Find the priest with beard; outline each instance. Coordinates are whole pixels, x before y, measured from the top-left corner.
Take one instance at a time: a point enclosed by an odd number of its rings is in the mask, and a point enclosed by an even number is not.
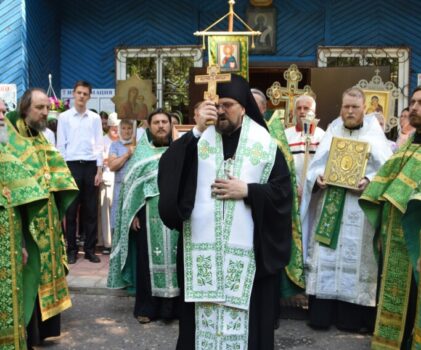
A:
[[[24,278],[25,303],[24,308],[28,334],[28,348],[42,343],[45,338],[60,335],[60,313],[71,307],[71,302],[66,279],[67,269],[67,257],[65,251],[62,228],[60,223],[67,209],[75,198],[77,194],[77,186],[63,158],[56,148],[48,142],[42,132],[45,128],[50,104],[48,97],[44,90],[37,88],[26,90],[20,101],[18,111],[8,113],[5,120],[9,138],[8,149],[11,155],[21,160],[26,169],[36,181],[48,200],[30,203],[26,206],[23,215],[24,238],[28,255],[28,260],[23,272]]]
[[[355,332],[372,332],[374,324],[376,300],[378,267],[373,246],[374,228],[365,217],[358,203],[359,197],[379,169],[392,154],[383,131],[374,115],[365,115],[365,96],[363,91],[355,86],[343,92],[340,116],[330,124],[316,152],[308,170],[301,205],[301,214],[303,233],[303,247],[306,272],[306,292],[309,296],[309,326],[318,329],[327,329],[332,325],[341,330]],[[368,160],[364,171],[358,182],[358,188],[350,189],[329,184],[324,174],[331,150],[333,137],[365,142],[370,146]],[[345,170],[344,164],[345,156],[339,156],[341,169]],[[348,174],[341,174],[350,178]]]
[[[291,242],[291,216],[292,194],[290,176],[285,159],[268,133],[266,124],[251,93],[247,80],[233,74],[231,82],[218,85],[219,104],[204,100],[198,108],[195,127],[172,144],[160,160],[158,182],[160,193],[159,207],[161,218],[167,226],[181,232],[178,244],[177,268],[181,299],[179,334],[177,350],[226,348],[262,350],[274,349],[274,342],[275,292],[275,287],[281,271],[289,261]]]
[[[179,289],[177,284],[176,267],[176,248],[178,233],[167,228],[160,219],[158,209],[159,192],[157,182],[159,159],[168,147],[171,139],[171,116],[159,108],[148,116],[148,128],[141,138],[133,155],[128,151],[130,157],[120,189],[119,199],[117,205],[108,280],[107,284],[109,288],[116,288],[135,287],[136,291],[134,314],[139,323],[143,324],[159,319],[169,321],[177,317],[177,312]],[[122,162],[127,161],[127,157],[123,156],[115,160]]]
[[[6,108],[4,101],[0,98],[0,245],[1,249],[0,260],[0,335],[0,349],[26,349],[24,306],[27,295],[24,289],[25,284],[24,271],[28,256],[23,237],[23,231],[29,228],[22,225],[22,216],[25,212],[25,206],[40,200],[46,201],[47,195],[40,187],[33,176],[28,172],[20,160],[12,155],[8,148],[8,135],[4,119]]]

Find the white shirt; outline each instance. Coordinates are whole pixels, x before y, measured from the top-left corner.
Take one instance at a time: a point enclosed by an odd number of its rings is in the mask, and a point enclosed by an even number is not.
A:
[[[55,135],[54,133],[51,129],[47,128],[41,133],[43,133],[49,143],[53,145],[54,147],[56,144]]]
[[[103,141],[103,135],[101,119],[99,115],[87,109],[83,114],[79,114],[74,107],[62,113],[61,113],[58,119],[57,132],[57,148],[61,153],[66,161],[84,160],[87,161],[96,161],[98,166],[103,166],[103,152],[104,148]]]
[[[303,168],[304,168],[305,150],[305,138],[302,131],[298,131],[296,127],[295,126],[285,129],[285,134],[292,154],[294,159],[297,181],[298,184],[301,184]],[[309,150],[309,164],[316,151],[319,144],[323,137],[325,132],[321,128],[317,127],[314,133],[315,134],[311,136],[311,140]]]

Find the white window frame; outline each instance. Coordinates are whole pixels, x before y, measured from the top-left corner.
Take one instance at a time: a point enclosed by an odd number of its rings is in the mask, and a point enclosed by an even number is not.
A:
[[[399,66],[398,73],[398,84],[397,88],[399,88],[400,92],[398,100],[398,114],[407,104],[407,96],[409,95],[410,67],[410,49],[407,47],[388,47],[384,48],[374,47],[348,47],[318,47],[318,67],[327,67],[327,59],[330,57],[360,57],[360,66],[367,66],[365,61],[365,56],[378,58],[397,58]],[[365,54],[363,58],[362,51]]]
[[[146,57],[155,57],[157,66],[156,69],[156,88],[157,108],[163,108],[163,59],[166,57],[193,57],[193,67],[202,67],[203,61],[203,52],[201,46],[167,46],[165,47],[149,47],[116,49],[116,80],[125,80],[128,78],[127,67],[127,58]]]

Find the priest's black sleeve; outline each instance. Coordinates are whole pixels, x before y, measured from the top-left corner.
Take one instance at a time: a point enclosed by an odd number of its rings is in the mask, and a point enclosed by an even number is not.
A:
[[[282,268],[288,264],[290,256],[292,233],[292,191],[289,170],[283,155],[278,148],[275,161],[268,183],[264,184],[253,183],[248,185],[248,196],[245,201],[251,208],[254,225],[254,247],[256,263],[256,280],[269,275],[278,273]]]
[[[195,137],[191,131],[190,131],[174,142],[162,156],[159,163],[158,180],[158,184],[160,193],[159,204],[159,212],[162,220],[167,227],[182,232],[182,222],[189,218],[193,210],[196,191],[198,162],[197,155],[197,144],[199,139]]]

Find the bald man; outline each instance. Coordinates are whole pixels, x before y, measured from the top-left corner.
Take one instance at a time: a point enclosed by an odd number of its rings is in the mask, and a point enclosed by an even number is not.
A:
[[[306,95],[300,95],[295,102],[294,113],[296,120],[296,125],[285,130],[286,137],[294,159],[299,197],[301,196],[302,190],[300,185],[303,174],[304,159],[305,153],[305,136],[303,132],[303,121],[308,113],[310,112],[316,113],[316,103],[313,97]],[[309,148],[310,160],[312,159],[320,142],[324,135],[324,131],[317,126],[311,138],[310,149]]]

